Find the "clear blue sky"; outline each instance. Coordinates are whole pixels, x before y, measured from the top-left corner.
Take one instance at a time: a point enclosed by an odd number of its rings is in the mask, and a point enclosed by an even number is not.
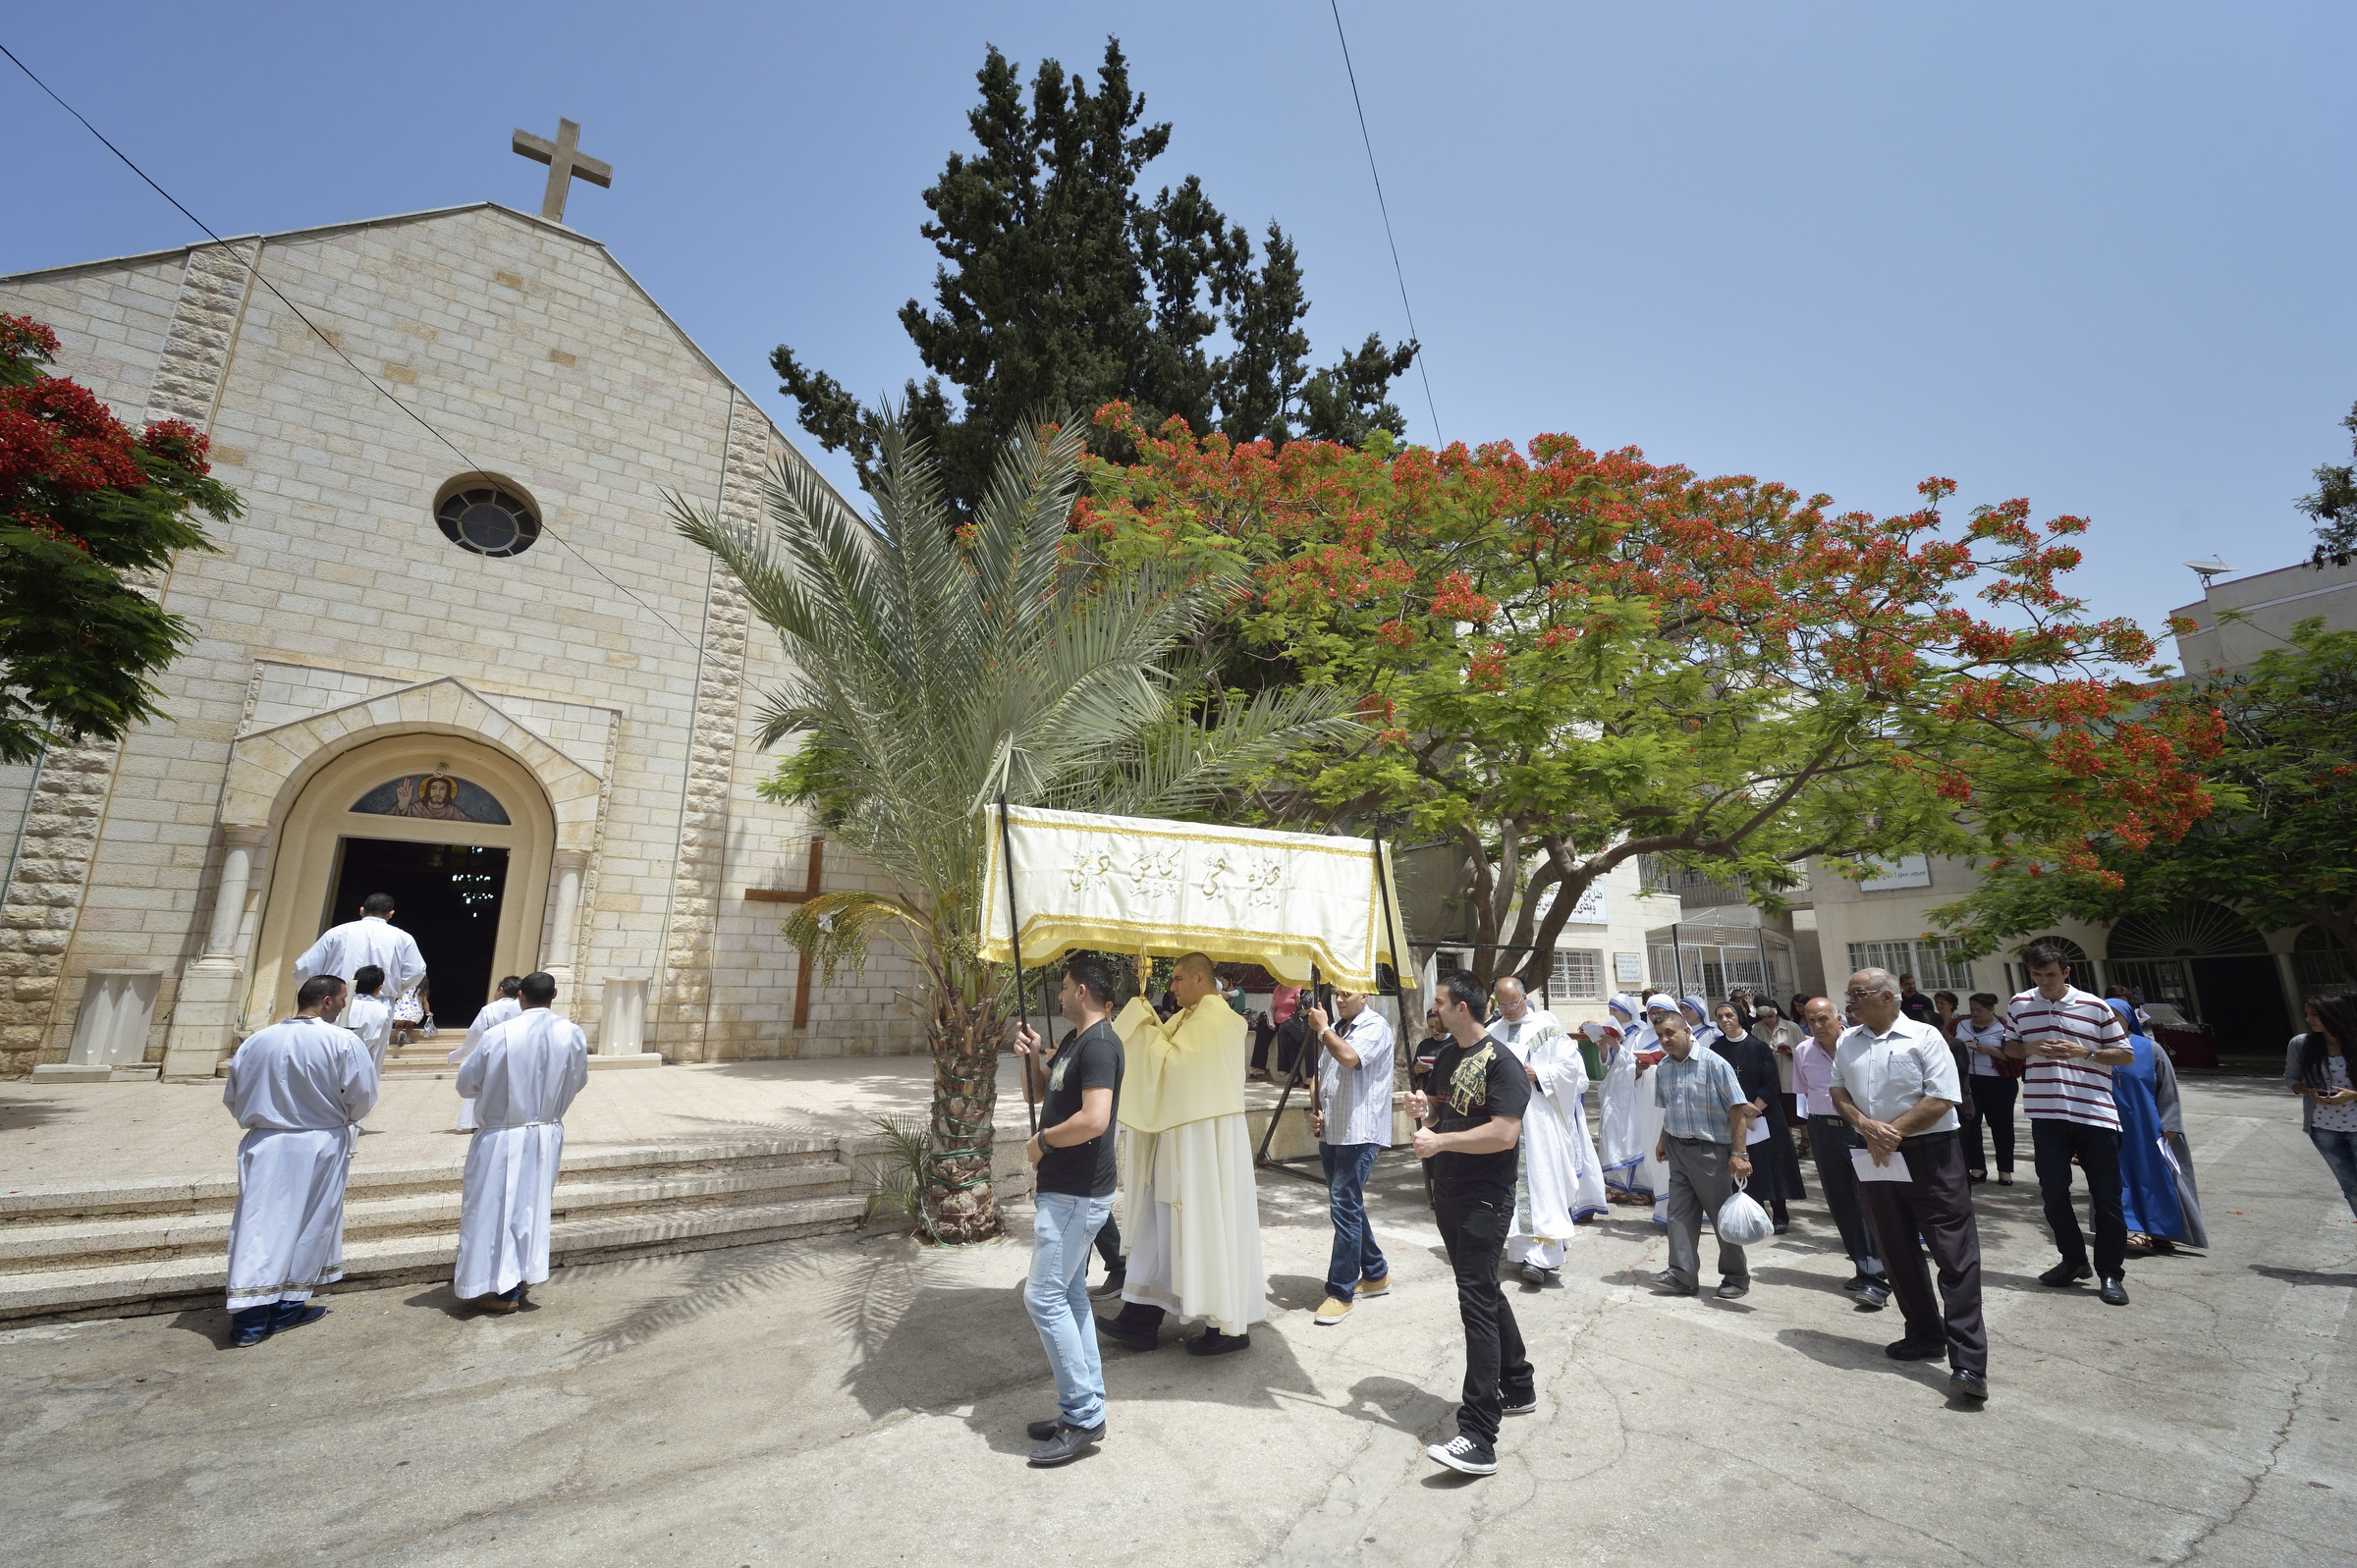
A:
[[[2216,552],[2246,572],[2304,559],[2308,524],[2289,508],[2317,462],[2348,457],[2337,420],[2357,398],[2356,6],[1405,5],[1343,5],[1446,438],[1487,439],[1557,430],[1712,472],[1750,471],[1878,513],[1904,510],[1927,473],[1959,480],[1957,506],[2016,496],[2095,521],[2080,584],[2099,610],[2157,622],[2197,588],[2179,561]],[[765,356],[782,340],[860,392],[897,388],[918,365],[893,312],[932,277],[918,192],[960,145],[984,45],[1092,68],[1108,29],[1121,34],[1151,115],[1177,127],[1152,182],[1197,173],[1226,213],[1255,230],[1276,216],[1301,244],[1318,354],[1404,325],[1326,0],[1171,6],[444,4],[28,7],[0,22],[0,37],[220,233],[279,230],[490,197],[534,210],[544,172],[508,151],[514,126],[550,134],[562,113],[617,170],[613,190],[576,186],[569,218],[611,249],[792,430]],[[184,221],[0,61],[0,143],[10,148],[0,271],[179,244],[194,237]],[[1416,440],[1432,436],[1420,385],[1400,389]]]

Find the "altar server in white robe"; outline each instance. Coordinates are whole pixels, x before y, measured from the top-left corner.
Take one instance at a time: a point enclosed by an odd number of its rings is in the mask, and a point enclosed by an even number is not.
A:
[[[350,1003],[339,1021],[341,1025],[360,1037],[369,1052],[373,1065],[381,1078],[392,1027],[392,1009],[389,1001],[380,995],[385,976],[382,967],[367,963],[356,971]]]
[[[1513,1222],[1506,1242],[1507,1261],[1520,1266],[1524,1282],[1537,1287],[1561,1266],[1576,1221],[1608,1212],[1602,1170],[1586,1125],[1583,1098],[1588,1079],[1577,1045],[1549,1010],[1530,1005],[1522,983],[1508,976],[1492,987],[1499,1013],[1486,1032],[1517,1056],[1531,1085],[1530,1105],[1524,1115]]]
[[[336,1023],[345,1002],[345,984],[333,975],[318,975],[299,987],[297,1014],[247,1037],[230,1059],[223,1103],[247,1133],[239,1146],[239,1192],[230,1229],[227,1302],[236,1346],[254,1346],[276,1332],[317,1321],[328,1309],[307,1305],[316,1287],[341,1279],[344,1199],[356,1126],[377,1099],[377,1074],[361,1039]]]
[[[486,1312],[512,1312],[524,1304],[526,1287],[548,1278],[552,1202],[564,1138],[562,1117],[587,1080],[585,1036],[578,1027],[551,1010],[557,984],[551,975],[538,971],[521,980],[519,1016],[490,1030],[459,1073],[458,1091],[477,1103],[479,1120],[465,1167],[461,1224],[453,1293]]]
[[[373,964],[383,971],[382,996],[391,1003],[413,990],[425,978],[426,968],[416,942],[410,933],[392,925],[389,918],[395,911],[395,899],[386,892],[369,893],[361,905],[359,918],[331,928],[294,962],[294,977],[298,985],[315,975],[333,974],[351,988],[360,967]]]
[[[1669,1173],[1667,1165],[1656,1157],[1665,1124],[1665,1111],[1657,1103],[1649,1077],[1652,1068],[1641,1060],[1637,1065],[1637,1122],[1643,1153],[1631,1184],[1652,1197],[1654,1223],[1668,1228]],[[1682,1015],[1677,1000],[1664,994],[1653,994],[1646,999],[1647,1026],[1642,1050],[1646,1054],[1663,1054],[1655,1022],[1662,1017]]]
[[[1137,999],[1114,1021],[1127,1061],[1118,1118],[1124,1130],[1119,1158],[1124,1240],[1127,1249],[1122,1313],[1099,1324],[1100,1334],[1136,1350],[1152,1350],[1165,1313],[1208,1322],[1205,1332],[1185,1343],[1190,1355],[1215,1355],[1249,1348],[1249,1326],[1268,1316],[1251,1142],[1243,1113],[1246,1021],[1223,1000],[1212,962],[1199,952],[1179,958],[1170,990],[1180,1010],[1166,1022]]]
[[[461,1045],[450,1052],[445,1058],[448,1064],[463,1067],[489,1030],[520,1015],[521,976],[502,977],[498,985],[498,996],[479,1010]],[[473,1131],[477,1125],[475,1101],[461,1097],[457,1130]]]

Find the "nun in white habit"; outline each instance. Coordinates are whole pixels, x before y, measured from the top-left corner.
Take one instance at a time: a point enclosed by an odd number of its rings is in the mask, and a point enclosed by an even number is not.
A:
[[[227,1303],[236,1346],[255,1346],[277,1331],[316,1322],[328,1309],[307,1305],[316,1287],[340,1279],[345,1191],[357,1124],[376,1102],[379,1076],[360,1037],[335,1023],[345,1004],[345,984],[331,973],[305,979],[298,992],[298,1014],[247,1037],[230,1059],[223,1103],[247,1132],[239,1147],[239,1193],[230,1230]]]
[[[475,1103],[478,1120],[465,1168],[461,1228],[454,1277],[454,1294],[487,1312],[513,1312],[524,1303],[525,1286],[546,1280],[549,1271],[551,1208],[564,1138],[562,1117],[587,1080],[585,1036],[578,1027],[550,1009],[557,988],[552,976],[538,972],[521,979],[520,1015],[489,1030],[458,1074],[459,1095]]]

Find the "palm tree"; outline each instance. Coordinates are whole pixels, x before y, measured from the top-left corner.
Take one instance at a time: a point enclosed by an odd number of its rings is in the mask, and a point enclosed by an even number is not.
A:
[[[829,892],[798,906],[784,932],[824,967],[863,963],[872,938],[891,938],[919,965],[934,1079],[922,1219],[937,1240],[965,1243],[996,1235],[1002,1223],[989,1179],[998,1054],[1012,1024],[1014,974],[978,957],[979,875],[995,800],[1145,816],[1201,810],[1293,749],[1339,738],[1356,729],[1337,694],[1290,689],[1236,703],[1199,694],[1172,666],[1178,646],[1209,608],[1211,590],[1151,571],[1113,573],[1067,526],[1080,485],[1081,433],[1052,426],[1006,444],[970,524],[955,530],[933,460],[896,420],[883,432],[870,519],[860,519],[809,469],[781,460],[767,480],[768,528],[732,524],[673,497],[676,526],[740,577],[754,613],[778,633],[795,673],[762,707],[762,743],[799,738],[761,792],[814,808],[827,830],[877,869],[893,891]]]

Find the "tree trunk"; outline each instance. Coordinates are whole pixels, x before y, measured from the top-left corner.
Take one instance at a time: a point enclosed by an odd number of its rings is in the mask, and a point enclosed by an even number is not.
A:
[[[934,1089],[930,1121],[930,1151],[925,1172],[923,1209],[927,1232],[942,1243],[962,1244],[991,1239],[1004,1227],[992,1182],[995,1103],[999,1041],[1004,1029],[993,999],[967,1006],[953,987],[937,987],[928,1032],[934,1068]]]

